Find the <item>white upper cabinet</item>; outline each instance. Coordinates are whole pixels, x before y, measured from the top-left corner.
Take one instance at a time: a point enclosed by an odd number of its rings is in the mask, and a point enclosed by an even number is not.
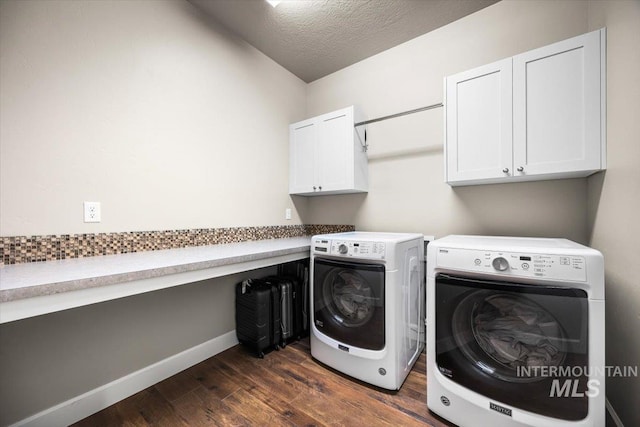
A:
[[[290,194],[307,195],[322,195],[367,192],[367,161],[363,129],[354,128],[357,110],[352,106],[290,125]]]
[[[317,124],[312,120],[305,120],[305,121],[290,125],[290,193],[294,194],[307,191],[316,184],[315,161],[316,154]]]
[[[605,30],[603,29],[531,51],[482,67],[447,77],[445,81],[446,99],[446,181],[452,185],[462,185],[582,177],[606,168],[605,131]]]
[[[604,168],[603,143],[604,98],[603,93],[605,83],[601,66],[604,61],[604,29],[583,35],[513,57],[514,131],[514,164],[517,174],[549,174],[578,172],[578,176],[584,176]]]
[[[447,157],[448,181],[467,181],[499,178],[503,176],[502,169],[512,162],[512,67],[511,60],[507,59],[458,74],[446,79]]]

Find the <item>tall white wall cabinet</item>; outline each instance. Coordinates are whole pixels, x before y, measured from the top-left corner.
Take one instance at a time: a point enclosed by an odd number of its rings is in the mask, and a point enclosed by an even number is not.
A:
[[[606,35],[605,28],[445,78],[446,130],[445,143],[446,181],[452,186],[582,177],[606,168],[606,94],[605,57]]]
[[[366,146],[363,127],[354,127],[356,121],[361,119],[358,109],[352,106],[302,121],[290,125],[290,194],[307,196],[366,192],[368,188],[368,180]]]

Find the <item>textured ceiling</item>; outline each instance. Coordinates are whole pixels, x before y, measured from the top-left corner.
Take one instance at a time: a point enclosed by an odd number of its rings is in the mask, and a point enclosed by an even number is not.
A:
[[[263,0],[188,0],[193,4],[229,30],[239,36],[306,82],[310,82],[463,17],[494,3],[499,0],[285,0],[274,8]]]

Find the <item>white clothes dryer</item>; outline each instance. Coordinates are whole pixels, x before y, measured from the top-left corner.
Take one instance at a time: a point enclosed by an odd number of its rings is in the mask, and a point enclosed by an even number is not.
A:
[[[311,333],[310,343],[312,356],[319,361],[343,373],[373,385],[395,391],[400,388],[424,347],[425,286],[423,261],[424,257],[424,236],[419,234],[393,233],[351,232],[313,236],[311,243]]]
[[[565,239],[464,236],[449,236],[430,243],[427,253],[427,405],[431,411],[462,427],[487,426],[503,427],[546,426],[599,427],[605,425],[604,260],[598,251]]]

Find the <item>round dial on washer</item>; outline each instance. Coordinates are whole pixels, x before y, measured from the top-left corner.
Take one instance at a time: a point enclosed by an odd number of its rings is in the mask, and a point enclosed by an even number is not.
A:
[[[348,250],[348,247],[344,244],[340,244],[338,247],[338,252],[341,254],[347,254]]]
[[[498,258],[493,259],[492,264],[494,268],[495,269],[499,271],[505,271],[509,268],[509,264],[507,260],[505,258],[501,257],[496,257]]]

